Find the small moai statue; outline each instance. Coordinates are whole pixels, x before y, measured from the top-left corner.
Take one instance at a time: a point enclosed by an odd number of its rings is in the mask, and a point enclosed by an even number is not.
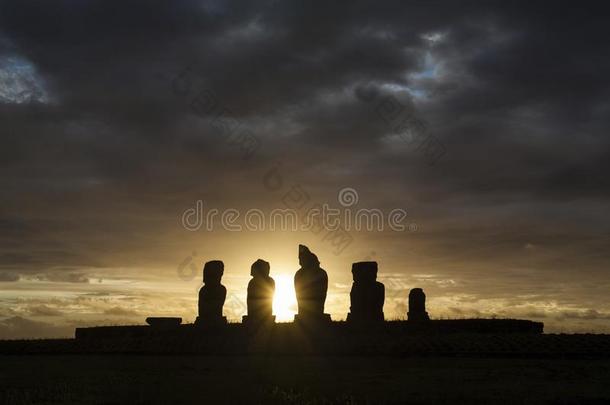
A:
[[[199,293],[198,311],[199,315],[194,323],[200,326],[226,324],[226,317],[224,317],[222,311],[226,296],[226,289],[221,283],[221,279],[224,272],[224,265],[222,261],[218,260],[213,260],[205,263],[203,270],[203,280],[204,284]]]
[[[350,294],[351,305],[350,312],[347,317],[347,321],[352,322],[368,323],[375,322],[384,322],[384,317],[383,308],[385,296],[385,289],[383,284],[377,281],[378,264],[372,260],[367,262],[358,262],[352,264],[353,285]]]
[[[270,270],[270,264],[262,259],[259,259],[251,265],[251,276],[253,277],[248,284],[247,293],[247,308],[248,314],[242,318],[242,322],[250,324],[272,323],[276,320],[272,313],[272,307],[275,288],[275,281],[269,276]]]
[[[425,304],[426,296],[421,288],[414,288],[410,290],[409,298],[408,321],[429,321],[430,319],[427,312],[426,313]]]
[[[327,294],[328,286],[328,277],[326,271],[320,267],[320,263],[316,255],[311,252],[307,246],[299,245],[299,250],[298,252],[300,268],[296,273],[294,279],[294,283],[298,309],[298,313],[295,317],[295,322],[318,323],[331,321],[330,315],[324,313],[324,306]]]

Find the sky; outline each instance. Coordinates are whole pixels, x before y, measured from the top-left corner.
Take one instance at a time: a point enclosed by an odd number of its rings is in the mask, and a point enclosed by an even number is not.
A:
[[[379,264],[378,280],[386,285],[385,318],[404,319],[409,288],[423,287],[431,318],[510,317],[543,321],[547,332],[610,332],[609,166],[610,90],[610,27],[604,10],[590,2],[457,2],[179,1],[9,0],[0,2],[0,339],[72,336],[75,326],[142,324],[147,316],[180,316],[188,323],[195,319],[203,262],[219,258],[225,262],[223,282],[228,291],[225,314],[235,322],[245,313],[245,294],[252,262],[259,258],[269,261],[279,289],[276,310],[278,320],[288,321],[295,310],[291,279],[298,268],[298,243],[307,244],[330,277],[326,311],[338,320],[348,315],[352,262],[375,259]],[[379,210],[385,219],[402,212],[400,229],[357,229],[342,216],[341,233],[326,229],[285,229],[269,226],[272,210],[306,210],[317,204],[346,211]],[[240,231],[205,217],[213,210],[239,216]],[[265,226],[252,229],[245,221],[254,209],[266,219]]]

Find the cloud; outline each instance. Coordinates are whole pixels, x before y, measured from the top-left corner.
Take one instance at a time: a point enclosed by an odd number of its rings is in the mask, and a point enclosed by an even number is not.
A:
[[[28,61],[17,58],[4,58],[0,57],[0,103],[13,103],[17,104],[37,102],[40,103],[45,103],[49,101],[49,97],[40,78],[36,74],[32,66]]]
[[[116,306],[111,308],[104,310],[104,314],[108,315],[123,316],[138,316],[139,314],[137,311],[121,307]]]
[[[46,274],[37,275],[37,279],[44,281],[58,282],[67,283],[89,283],[90,281],[88,277],[85,274],[77,272],[69,272],[67,273],[63,272],[51,271]]]
[[[565,311],[560,313],[559,318],[562,319],[573,319],[594,320],[606,320],[610,319],[610,313],[602,313],[594,309],[585,309],[587,310],[573,311]]]
[[[49,307],[45,305],[37,305],[39,306],[35,306],[28,308],[28,311],[31,316],[39,316],[52,317],[61,316],[62,312],[56,309]]]
[[[0,272],[0,282],[14,282],[19,280],[20,278],[18,274],[7,272]]]
[[[60,338],[73,337],[75,328],[63,326],[55,326],[48,323],[35,321],[17,316],[6,319],[0,320],[0,339],[25,339],[34,337],[41,338]]]

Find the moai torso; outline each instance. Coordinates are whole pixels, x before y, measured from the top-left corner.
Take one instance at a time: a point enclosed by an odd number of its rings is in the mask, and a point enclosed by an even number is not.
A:
[[[422,321],[429,320],[429,318],[425,305],[426,296],[421,288],[413,288],[409,294],[409,299],[408,320],[413,321]]]
[[[326,271],[320,267],[320,263],[316,255],[311,252],[305,245],[299,245],[299,263],[301,267],[296,273],[294,279],[294,283],[298,309],[298,313],[295,317],[295,321],[309,326],[305,328],[314,328],[330,323],[331,319],[330,315],[324,313],[324,308],[328,287],[328,277]]]
[[[268,317],[272,316],[273,297],[275,289],[275,282],[270,276],[256,276],[249,282],[247,292],[247,306],[248,316],[258,318]]]
[[[217,284],[219,285],[204,285],[199,292],[199,316],[203,319],[211,319],[222,318],[223,311],[223,307],[226,297],[226,289],[223,285]]]
[[[215,322],[225,320],[222,313],[223,306],[226,298],[226,288],[221,284],[221,280],[224,270],[224,264],[220,261],[216,260],[208,262],[204,265],[203,276],[204,284],[199,293],[198,311],[199,315],[197,322]]]
[[[328,287],[328,279],[326,271],[319,267],[317,268],[301,268],[296,272],[294,282],[299,314],[323,314]]]
[[[259,259],[252,264],[250,273],[253,278],[249,282],[247,290],[247,315],[243,317],[243,322],[248,325],[258,327],[274,322],[275,318],[273,315],[273,300],[275,289],[275,281],[269,276],[270,270],[270,264],[264,260]]]
[[[374,321],[384,320],[383,309],[385,294],[385,289],[383,284],[376,281],[377,271],[377,262],[360,262],[353,264],[352,270],[354,281],[350,294],[350,299],[351,303],[349,319],[351,320]]]

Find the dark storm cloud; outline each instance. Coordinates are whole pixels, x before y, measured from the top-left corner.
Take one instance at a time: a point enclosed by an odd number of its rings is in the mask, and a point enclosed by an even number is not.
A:
[[[585,134],[592,141],[573,149],[575,131],[582,132],[583,121],[598,113],[607,90],[602,77],[609,60],[592,38],[602,38],[603,19],[594,18],[594,10],[571,11],[560,6],[552,8],[466,5],[410,6],[396,2],[380,8],[364,3],[330,5],[269,3],[257,8],[230,2],[210,9],[197,2],[166,3],[130,1],[122,3],[64,1],[53,5],[37,2],[6,2],[3,6],[3,31],[18,53],[28,58],[48,81],[60,106],[44,108],[32,120],[23,115],[7,125],[14,128],[16,148],[43,167],[51,158],[56,163],[43,185],[58,187],[59,180],[78,173],[81,189],[94,182],[127,177],[128,185],[140,184],[152,161],[174,160],[173,151],[181,156],[192,151],[189,134],[176,131],[188,110],[169,92],[160,77],[173,77],[195,60],[194,67],[235,116],[267,119],[275,138],[286,130],[276,123],[286,113],[300,128],[295,144],[307,147],[322,143],[354,142],[353,152],[379,150],[379,139],[389,130],[374,119],[372,108],[348,93],[360,84],[412,84],[407,74],[423,70],[425,53],[430,52],[447,71],[443,77],[420,84],[433,100],[422,107],[453,152],[456,175],[442,177],[450,186],[478,173],[465,187],[474,192],[522,186],[559,192],[572,186],[593,194],[608,188],[589,158],[606,163],[607,146],[593,123]],[[481,159],[481,150],[490,150],[511,168],[499,167],[483,176],[469,163]],[[208,127],[198,133],[201,148],[215,151],[219,143],[206,141],[213,130]],[[421,36],[435,32],[446,35],[433,49]],[[33,143],[48,145],[47,156],[32,156]],[[347,90],[343,103],[329,105],[324,99]],[[544,167],[532,175],[527,175],[540,159]],[[528,128],[514,128],[516,120],[532,125]],[[275,151],[275,139],[270,139],[266,151]],[[564,157],[570,161],[556,161],[569,152],[581,155]],[[589,56],[596,58],[594,64],[583,62]],[[162,173],[171,181],[176,173]],[[21,136],[27,130],[32,137]]]
[[[462,264],[469,260],[472,269],[494,268],[486,291],[506,292],[492,283],[511,274],[507,267],[532,265],[531,284],[542,285],[551,267],[568,275],[572,265],[586,269],[591,280],[604,278],[609,258],[603,248],[610,223],[607,218],[608,195],[610,91],[607,13],[590,4],[528,2],[507,4],[503,2],[258,2],[54,1],[1,1],[0,6],[0,58],[29,62],[39,84],[48,94],[48,100],[0,103],[2,123],[0,222],[0,268],[8,274],[41,275],[52,281],[87,281],[92,273],[111,267],[140,268],[150,265],[174,266],[181,260],[168,252],[182,241],[176,218],[200,196],[230,206],[268,207],[275,200],[262,189],[260,178],[272,162],[281,161],[285,178],[305,184],[310,192],[331,199],[345,185],[357,187],[369,206],[408,206],[410,216],[423,226],[413,244],[419,256],[412,264],[426,267],[447,266],[449,273],[473,280],[479,275]],[[447,154],[431,167],[420,151],[397,138],[364,93],[373,90],[381,97],[394,97],[411,113],[428,123],[430,133],[444,145]],[[190,104],[193,94],[205,89],[213,92],[227,115],[252,132],[262,145],[247,163],[238,148],[228,143],[213,122],[216,110],[197,115]],[[188,96],[174,92],[175,79],[189,67],[195,74]],[[368,242],[396,248],[405,244],[403,236],[369,235]],[[521,255],[527,243],[541,248]]]

